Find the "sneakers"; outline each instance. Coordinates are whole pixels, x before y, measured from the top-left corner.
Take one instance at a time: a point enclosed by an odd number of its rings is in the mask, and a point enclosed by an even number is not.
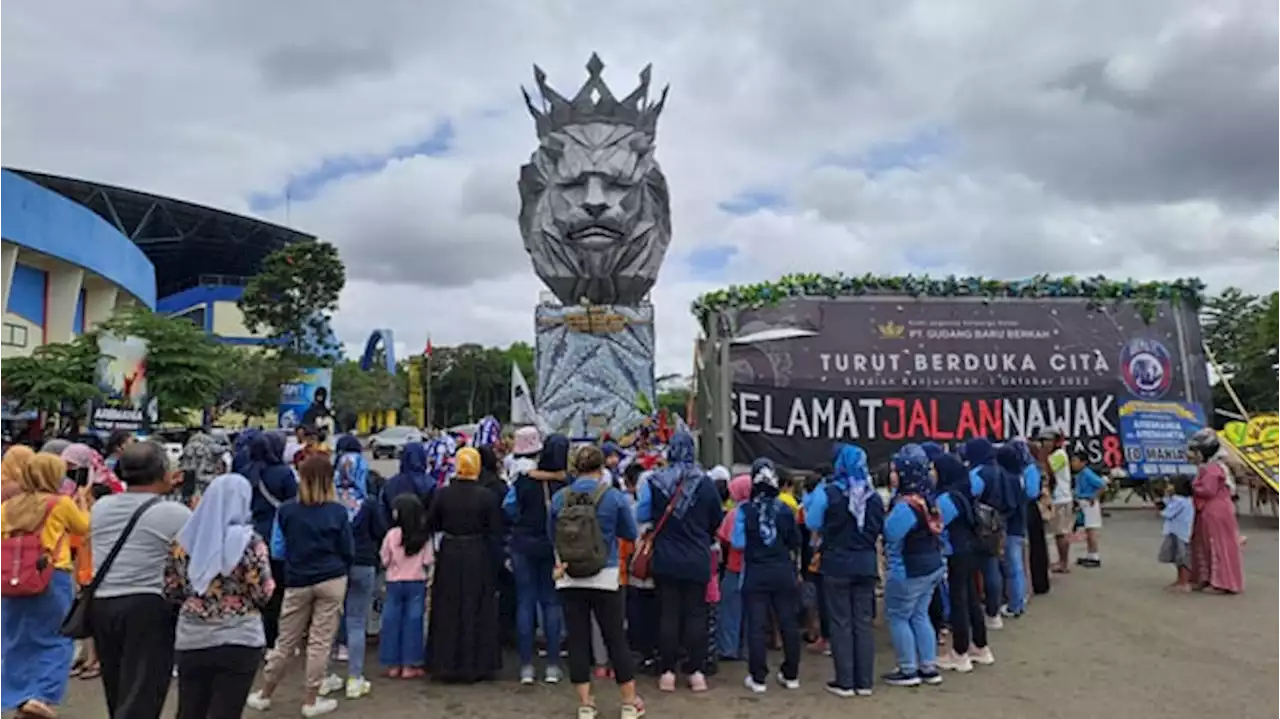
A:
[[[704,692],[708,690],[708,685],[705,676],[702,672],[695,672],[689,676],[688,681],[691,691],[698,693]]]
[[[856,690],[843,687],[833,681],[826,683],[825,687],[828,692],[840,698],[851,698],[856,696]]]
[[[1008,604],[1001,607],[1000,613],[1002,617],[1007,618],[1016,619],[1022,616],[1023,612],[1014,612],[1009,609]]]
[[[744,686],[753,693],[762,694],[767,691],[767,684],[761,682],[757,682],[749,675],[747,675],[744,680]]]
[[[358,699],[369,694],[372,687],[371,683],[363,677],[348,677],[345,690],[347,699]]]
[[[1004,625],[1002,617],[998,614],[995,617],[989,616],[985,618],[985,625],[988,630],[998,630],[1003,629]]]
[[[943,683],[943,679],[937,667],[927,669],[923,668],[918,672],[919,679],[924,683],[930,685],[938,685]]]
[[[536,669],[531,665],[526,665],[521,667],[520,674],[520,684],[526,686],[533,685],[536,680]]]
[[[663,692],[675,692],[676,678],[674,672],[667,672],[660,675],[658,686],[659,690]]]
[[[322,697],[317,697],[313,704],[303,705],[301,711],[302,716],[308,718],[321,716],[335,711],[338,707],[338,702],[333,699]]]
[[[938,668],[963,673],[967,673],[973,671],[973,663],[971,657],[967,654],[962,654],[958,655],[953,652],[946,652],[938,656]]]
[[[891,673],[882,675],[882,680],[887,684],[891,686],[902,687],[918,687],[921,683],[921,678],[916,672],[909,673],[905,672],[900,669],[896,669]]]
[[[335,657],[335,661],[340,662],[349,662],[349,654],[348,647],[340,645],[337,649]]]
[[[346,685],[346,681],[341,677],[335,674],[329,674],[322,682],[317,691],[318,696],[326,696],[333,692],[342,690]]]
[[[558,684],[562,679],[562,672],[558,665],[550,665],[545,668],[544,681],[546,684],[553,685]]]
[[[577,712],[577,719],[596,719],[598,716],[598,712],[594,706],[587,706],[579,706]]]
[[[638,719],[645,715],[645,706],[642,699],[637,695],[633,704],[623,704],[620,715],[621,719]]]
[[[985,666],[989,666],[995,664],[995,658],[992,651],[989,646],[979,648],[972,646],[968,654],[974,663]]]
[[[779,685],[789,690],[796,690],[800,688],[800,682],[798,678],[790,679],[786,678],[780,670],[776,676],[777,681]]]
[[[855,694],[860,697],[869,697],[873,695],[873,690],[869,688],[859,688],[854,690]]]
[[[270,697],[265,695],[260,689],[250,693],[246,699],[246,706],[257,711],[265,712],[271,708],[272,702]]]

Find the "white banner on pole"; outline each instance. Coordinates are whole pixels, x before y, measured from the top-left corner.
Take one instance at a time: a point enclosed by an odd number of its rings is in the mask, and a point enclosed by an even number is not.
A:
[[[524,377],[517,364],[513,361],[511,373],[511,397],[510,401],[511,413],[510,423],[515,426],[534,425],[541,425],[540,418],[537,413],[530,390]]]

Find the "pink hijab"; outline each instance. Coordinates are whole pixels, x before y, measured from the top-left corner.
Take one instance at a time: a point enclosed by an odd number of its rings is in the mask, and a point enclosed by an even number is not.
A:
[[[81,443],[75,443],[64,449],[60,456],[69,465],[76,467],[85,467],[89,469],[89,484],[105,484],[110,487],[113,493],[123,491],[124,487],[112,470],[108,467],[100,454],[88,445]]]
[[[733,509],[726,513],[717,532],[717,538],[726,543],[730,543],[733,528],[736,518],[737,508],[750,499],[752,487],[752,480],[750,475],[744,474],[733,478],[729,483],[728,488],[730,498],[734,503]]]

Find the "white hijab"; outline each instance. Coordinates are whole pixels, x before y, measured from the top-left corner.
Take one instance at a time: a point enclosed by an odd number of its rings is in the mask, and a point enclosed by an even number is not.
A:
[[[179,543],[188,556],[188,579],[195,594],[204,594],[217,576],[229,576],[239,564],[253,535],[251,503],[253,490],[248,480],[240,474],[223,474],[214,479],[205,490],[196,508],[178,536]]]

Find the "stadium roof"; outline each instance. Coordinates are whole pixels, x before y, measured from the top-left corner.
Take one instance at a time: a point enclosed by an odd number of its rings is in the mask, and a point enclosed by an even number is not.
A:
[[[92,210],[137,244],[155,266],[157,297],[164,297],[209,280],[212,275],[218,284],[238,284],[257,273],[264,258],[276,249],[295,242],[315,240],[314,236],[275,224],[171,198],[84,180],[9,168],[13,171]]]

